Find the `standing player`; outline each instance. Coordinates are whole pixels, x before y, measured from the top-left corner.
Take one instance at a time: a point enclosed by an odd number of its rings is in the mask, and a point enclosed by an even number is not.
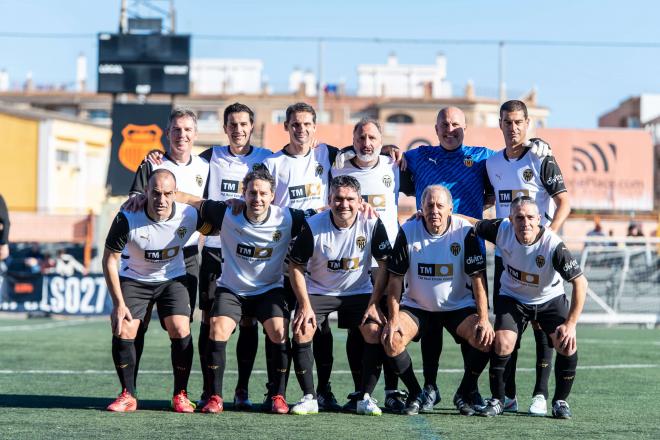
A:
[[[154,164],[148,160],[144,160],[137,170],[133,183],[129,192],[130,197],[145,193],[150,178],[157,169],[164,169],[171,171],[176,176],[178,190],[198,196],[203,194],[209,171],[208,161],[193,154],[192,150],[197,137],[197,118],[195,113],[191,110],[183,108],[176,108],[170,114],[166,133],[169,144],[168,152],[159,159],[158,164]],[[182,250],[186,265],[186,284],[190,298],[191,310],[191,320],[197,296],[199,273],[198,248],[199,234],[195,233],[190,236],[188,243]],[[144,343],[144,338],[150,318],[150,307],[141,323],[135,341],[136,358],[135,377],[136,381]]]
[[[0,194],[0,262],[8,258],[9,254],[9,247],[8,243],[10,227],[10,223],[9,214],[4,198]]]
[[[490,347],[494,334],[488,319],[488,307],[485,271],[486,267],[485,256],[469,222],[451,215],[452,201],[450,192],[442,185],[433,185],[426,188],[422,196],[422,218],[410,220],[400,229],[388,267],[390,274],[388,285],[388,320],[382,334],[383,345],[391,363],[410,391],[407,407],[401,412],[408,415],[417,415],[423,405],[424,394],[414,374],[411,359],[406,349],[407,344],[417,340],[427,332],[436,328],[438,323],[449,331],[461,347],[465,369],[463,379],[454,398],[454,402],[462,415],[474,415],[472,406],[482,401],[477,391],[478,378],[488,362]],[[406,288],[402,298],[404,279]]]
[[[430,185],[439,184],[449,189],[452,195],[455,213],[477,218],[482,218],[483,211],[493,205],[494,201],[492,186],[489,181],[486,169],[486,160],[495,153],[486,147],[463,145],[464,137],[467,127],[465,115],[458,107],[446,107],[438,112],[435,129],[439,142],[439,146],[422,146],[404,153],[406,168],[401,174],[401,191],[408,195],[415,195],[417,203],[417,209],[421,209],[421,196],[425,188]],[[423,410],[431,410],[441,399],[436,383],[439,357],[442,349],[442,329],[436,329],[421,339],[426,400],[423,405]],[[549,148],[546,143],[536,139],[532,144],[532,151],[541,157],[547,154]]]
[[[172,405],[175,412],[194,412],[194,406],[188,399],[186,391],[193,355],[193,346],[190,331],[190,300],[186,284],[186,269],[183,250],[189,239],[197,230],[208,233],[211,227],[202,224],[194,208],[174,202],[176,191],[176,178],[169,170],[161,169],[154,172],[148,182],[146,193],[146,207],[136,212],[120,211],[113,222],[107,238],[103,259],[103,271],[113,303],[111,323],[113,333],[112,354],[118,376],[123,390],[117,399],[107,407],[109,411],[123,412],[136,410],[135,377],[136,355],[134,341],[141,323],[144,319],[150,304],[155,303],[162,321],[171,341],[171,354],[174,377],[174,389]]]
[[[578,264],[559,237],[552,231],[541,225],[540,210],[533,198],[522,195],[511,202],[509,219],[483,220],[476,223],[475,228],[477,235],[495,244],[500,249],[504,268],[496,312],[495,337],[490,362],[490,384],[492,396],[480,413],[485,416],[495,416],[502,413],[505,394],[505,370],[518,340],[530,320],[536,320],[545,333],[549,335],[557,353],[555,365],[556,388],[552,401],[552,413],[554,418],[571,418],[571,412],[566,401],[574,381],[577,363],[576,325],[585,301],[587,282]],[[562,280],[572,283],[572,297],[570,306],[565,294]]]
[[[274,395],[271,408],[272,412],[283,414],[289,411],[284,397],[286,373],[288,366],[289,351],[287,343],[289,310],[284,300],[282,266],[278,263],[284,260],[290,241],[299,232],[304,220],[304,212],[272,205],[274,181],[266,169],[261,168],[247,174],[242,182],[245,206],[241,212],[234,214],[224,202],[208,201],[197,202],[194,206],[201,206],[201,214],[203,219],[220,231],[224,253],[224,270],[218,279],[210,321],[211,327],[206,356],[212,376],[210,396],[201,412],[216,413],[223,411],[222,386],[226,356],[226,344],[237,325],[244,316],[255,317],[262,323],[272,344],[277,347],[276,354],[272,356],[270,370],[274,372]]]
[[[370,396],[376,384],[383,356],[383,350],[378,338],[378,326],[370,322],[361,325],[372,292],[382,292],[386,280],[385,261],[391,250],[385,227],[380,219],[368,219],[358,213],[361,202],[360,185],[356,179],[350,176],[340,176],[333,179],[330,188],[330,209],[308,219],[290,254],[290,270],[291,284],[298,302],[293,328],[293,357],[296,375],[305,396],[291,410],[293,414],[312,414],[318,412],[317,396],[314,389],[312,371],[313,361],[311,342],[317,326],[317,316],[320,327],[328,318],[329,312],[338,311],[339,328],[349,328],[353,331],[361,331],[366,341],[362,355],[362,383],[360,388],[362,399],[357,406],[357,414],[380,415],[381,411]],[[375,288],[371,282],[370,271],[372,257],[379,261],[379,274]],[[372,316],[377,323],[380,319],[376,316]]]
[[[355,178],[360,183],[362,199],[372,206],[385,226],[390,243],[394,243],[399,229],[398,218],[399,166],[392,157],[380,155],[382,147],[382,132],[379,122],[373,119],[364,118],[355,125],[353,132],[353,148],[355,152],[355,158],[345,162],[343,167],[339,168],[335,165],[332,169],[332,176],[349,175]],[[355,389],[359,391],[361,384],[361,354],[363,350],[363,336],[357,332],[349,329],[347,339],[347,351],[354,383]],[[385,407],[394,412],[400,412],[405,406],[405,393],[397,390],[398,377],[386,362],[384,366],[385,386]],[[357,406],[357,400],[362,397],[357,392],[349,395],[349,402],[343,407],[347,410],[355,411]],[[372,265],[372,279],[376,279],[378,264],[373,260]]]
[[[261,164],[273,153],[267,149],[250,145],[250,141],[254,126],[254,112],[245,104],[235,103],[224,109],[223,128],[229,140],[229,145],[212,147],[202,153],[201,157],[207,160],[210,165],[209,179],[205,195],[209,200],[223,201],[242,198],[243,193],[243,178]],[[202,254],[200,296],[200,305],[203,315],[198,344],[199,353],[204,377],[204,389],[199,405],[203,407],[211,385],[211,371],[204,367],[209,364],[205,357],[207,343],[210,329],[208,316],[213,302],[216,281],[221,273],[222,254],[220,237],[214,236],[206,239]],[[236,348],[238,364],[238,379],[234,396],[234,409],[250,409],[252,405],[248,393],[248,385],[258,346],[258,327],[253,317],[246,316],[239,325],[239,335]]]
[[[570,212],[569,198],[564,183],[561,171],[555,159],[551,156],[540,158],[531,152],[526,140],[529,121],[526,105],[522,101],[512,100],[504,103],[500,109],[500,127],[504,137],[506,148],[491,156],[486,163],[489,179],[493,186],[496,197],[496,217],[505,218],[509,215],[511,202],[516,196],[525,195],[535,199],[541,215],[541,224],[555,231],[559,231]],[[529,411],[531,415],[544,416],[547,412],[548,382],[550,374],[553,351],[552,343],[537,323],[532,319],[536,348],[536,381]],[[511,355],[505,375],[506,391],[504,410],[514,412],[518,410],[515,377],[518,349],[517,347]],[[493,300],[496,313],[503,265],[500,250],[496,248]]]

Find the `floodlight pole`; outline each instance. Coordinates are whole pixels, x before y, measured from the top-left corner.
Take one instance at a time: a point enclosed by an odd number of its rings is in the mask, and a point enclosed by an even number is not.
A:
[[[319,118],[323,123],[324,103],[324,87],[323,83],[324,81],[323,68],[324,70],[323,61],[324,40],[321,37],[318,41],[318,73],[317,96],[317,103]]]
[[[499,100],[502,104],[506,99],[506,86],[504,81],[505,73],[505,65],[504,67],[505,59],[505,44],[504,40],[499,42],[498,64]]]

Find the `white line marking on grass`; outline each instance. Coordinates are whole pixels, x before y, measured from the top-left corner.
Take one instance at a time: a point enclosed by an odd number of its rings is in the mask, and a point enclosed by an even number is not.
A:
[[[4,369],[0,371],[0,375],[40,374],[73,375],[95,375],[116,374],[115,370],[15,370]],[[578,366],[578,370],[598,370],[621,369],[639,369],[658,368],[660,365],[656,364],[615,364],[611,365],[592,365]],[[138,374],[147,375],[153,375],[172,374],[171,370],[141,370]],[[440,369],[439,373],[463,373],[463,369]],[[332,374],[351,374],[351,370],[333,370]],[[534,372],[536,368],[517,368],[517,371],[530,372]],[[267,370],[253,370],[253,374],[265,375]],[[227,370],[226,374],[238,374],[237,370]],[[199,371],[193,370],[190,374],[200,374]],[[416,373],[422,373],[424,370],[415,370]]]
[[[72,320],[60,321],[36,324],[31,324],[8,326],[0,326],[0,332],[5,332],[22,331],[20,332],[31,331],[46,330],[56,328],[67,327],[79,325],[86,323],[91,321],[83,319],[79,320]]]
[[[655,345],[660,345],[660,341],[649,341],[619,340],[597,339],[582,338],[577,340],[578,345],[581,344],[594,344],[617,345],[646,345],[650,344]]]

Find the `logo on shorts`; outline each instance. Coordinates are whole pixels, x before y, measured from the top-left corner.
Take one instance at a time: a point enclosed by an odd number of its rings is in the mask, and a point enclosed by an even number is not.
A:
[[[197,174],[199,175],[196,175],[195,180],[198,186],[201,187],[202,187],[203,183],[203,179],[201,175]]]
[[[274,242],[278,242],[281,238],[282,237],[282,233],[278,230],[277,230],[272,233],[272,238]]]
[[[366,238],[363,236],[359,236],[356,240],[356,244],[360,250],[364,250],[364,249],[366,245]]]
[[[359,257],[354,257],[352,258],[343,258],[336,260],[329,260],[327,264],[328,270],[333,271],[341,271],[339,270],[348,271],[352,271],[360,269],[359,262]]]
[[[323,174],[324,168],[320,163],[317,163],[315,171],[315,175],[318,177],[319,177]]]
[[[236,252],[241,257],[259,259],[267,259],[271,257],[273,252],[273,248],[250,246],[251,245],[238,244]]]
[[[450,250],[452,254],[453,255],[457,257],[461,250],[461,247],[459,243],[457,242],[455,242],[450,245]]]
[[[388,188],[392,185],[392,180],[391,176],[387,175],[385,175],[382,180],[384,185]]]
[[[418,276],[424,278],[449,278],[453,277],[453,264],[432,264],[418,263]]]
[[[545,263],[545,259],[542,255],[538,255],[535,260],[536,264],[538,268],[542,268],[543,267]]]
[[[474,163],[473,159],[472,159],[471,155],[467,155],[464,159],[463,161],[465,166],[468,167],[472,167]]]
[[[533,173],[531,169],[529,168],[528,168],[523,171],[522,176],[525,181],[525,182],[529,182],[533,177]]]
[[[187,232],[187,228],[182,226],[177,229],[176,233],[179,238],[183,239]]]

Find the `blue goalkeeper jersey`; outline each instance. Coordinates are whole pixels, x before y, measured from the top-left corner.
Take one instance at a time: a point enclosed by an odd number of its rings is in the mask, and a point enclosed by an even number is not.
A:
[[[486,167],[486,160],[496,152],[484,147],[463,145],[454,151],[447,150],[441,146],[430,146],[426,145],[403,153],[407,163],[407,171],[401,174],[401,191],[416,198],[417,209],[421,209],[421,196],[426,187],[433,184],[442,184],[450,190],[453,198],[454,208],[453,212],[481,219],[483,214],[484,199],[488,195],[494,194],[492,186],[489,182]]]

